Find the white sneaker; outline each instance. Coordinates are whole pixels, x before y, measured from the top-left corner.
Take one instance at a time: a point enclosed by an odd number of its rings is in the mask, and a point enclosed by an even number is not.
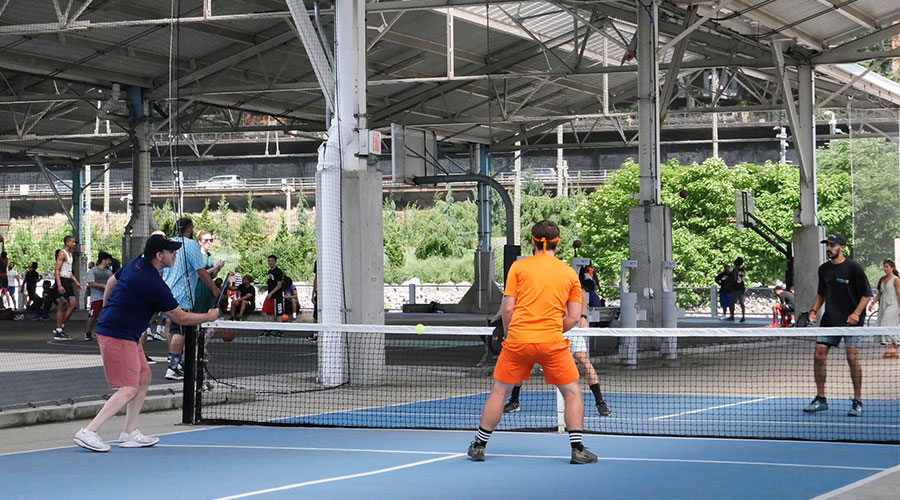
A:
[[[135,430],[130,435],[123,432],[120,434],[118,446],[122,448],[130,448],[149,447],[153,446],[159,442],[159,438],[155,437],[149,437],[142,434],[139,430]]]
[[[174,380],[179,381],[184,379],[184,375],[182,371],[178,370],[173,370],[172,368],[168,368],[164,377],[169,380]]]
[[[106,443],[102,439],[96,432],[90,431],[82,427],[74,437],[74,442],[79,446],[86,449],[97,452],[105,452],[109,451],[111,447]]]

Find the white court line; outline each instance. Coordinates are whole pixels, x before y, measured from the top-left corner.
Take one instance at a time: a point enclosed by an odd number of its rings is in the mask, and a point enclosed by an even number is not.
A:
[[[445,456],[440,460],[452,458],[444,455],[462,456],[466,454],[448,452],[405,450],[368,449],[317,447],[259,446],[255,445],[157,445],[157,447],[190,448],[245,449],[283,451],[313,451],[336,452],[382,453],[391,454],[411,454],[440,455]],[[667,458],[619,457],[599,457],[599,460],[608,461],[661,462],[684,463],[691,463],[788,467],[857,470],[883,471],[886,469],[879,467],[868,467],[815,464],[805,464],[770,462],[689,459]],[[496,457],[536,459],[569,459],[570,455],[544,455],[491,453],[487,456]]]
[[[838,495],[858,488],[864,485],[900,471],[900,465],[899,465],[892,468],[884,470],[878,473],[847,485],[815,497],[811,500],[824,500],[832,498]]]
[[[752,400],[738,402],[720,405],[694,410],[650,418],[649,420],[658,420],[690,414],[702,412],[717,409],[736,406],[774,399],[774,397],[766,397]]]
[[[380,474],[427,464],[445,460],[457,458],[465,456],[465,453],[455,453],[450,455],[411,463],[372,471],[342,476],[309,481],[261,490],[253,491],[236,495],[218,498],[213,500],[230,500],[298,488],[305,486],[356,478]]]
[[[199,448],[222,449],[278,450],[295,451],[321,451],[375,453],[400,454],[448,455],[454,452],[421,451],[403,450],[367,449],[345,448],[300,447],[288,446],[236,445],[206,445],[202,444],[192,445],[158,444],[157,448],[163,447],[174,448]]]

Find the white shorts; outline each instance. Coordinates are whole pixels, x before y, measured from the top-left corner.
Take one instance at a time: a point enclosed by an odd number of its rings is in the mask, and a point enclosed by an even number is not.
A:
[[[569,341],[569,349],[571,353],[582,352],[587,352],[587,340],[585,336],[577,335],[571,335],[567,334],[563,336]]]

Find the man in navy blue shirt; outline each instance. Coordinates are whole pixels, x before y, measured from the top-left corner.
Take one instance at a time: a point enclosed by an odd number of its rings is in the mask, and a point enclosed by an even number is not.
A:
[[[104,294],[104,304],[99,317],[96,332],[105,374],[110,387],[118,388],[91,422],[76,434],[74,440],[77,445],[96,452],[106,452],[111,447],[96,433],[107,420],[126,407],[125,429],[119,436],[118,446],[124,448],[150,447],[156,444],[160,439],[143,435],[137,428],[138,417],[152,376],[139,340],[153,314],[163,310],[173,321],[183,325],[195,325],[217,319],[218,311],[215,307],[204,314],[187,312],[181,309],[160,275],[160,271],[174,264],[176,252],[182,243],[169,240],[159,234],[147,239],[142,256],[130,261],[109,278]]]

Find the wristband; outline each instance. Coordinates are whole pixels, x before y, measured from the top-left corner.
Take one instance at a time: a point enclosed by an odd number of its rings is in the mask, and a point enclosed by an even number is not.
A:
[[[585,315],[583,314],[582,313],[581,318],[587,319],[589,318]]]

